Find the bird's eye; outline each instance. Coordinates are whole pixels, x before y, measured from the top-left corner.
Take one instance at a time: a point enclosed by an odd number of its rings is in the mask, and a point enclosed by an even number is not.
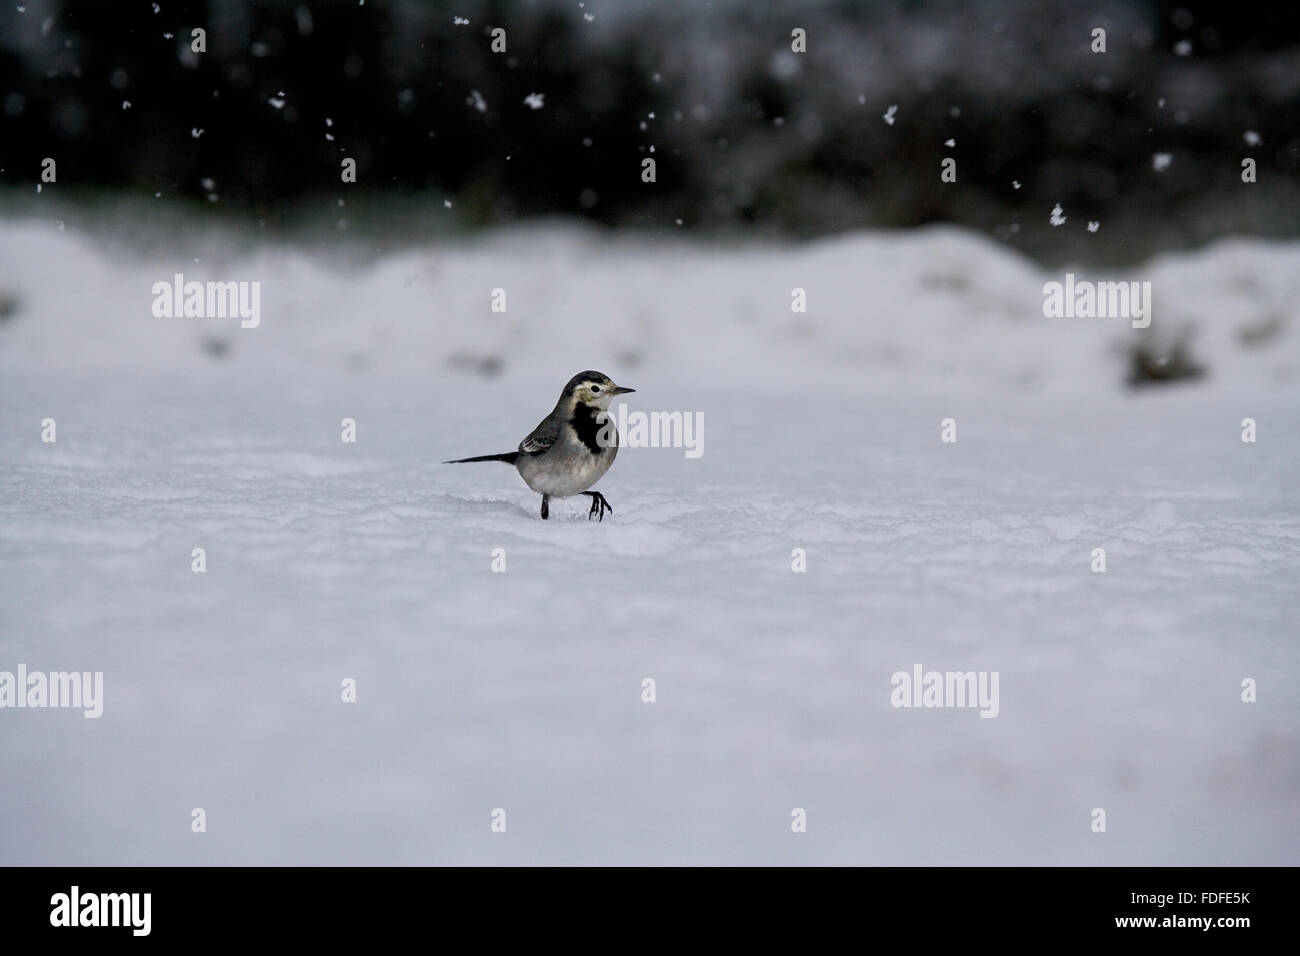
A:
[[[594,394],[598,393],[602,390],[599,385],[591,385],[591,392]]]

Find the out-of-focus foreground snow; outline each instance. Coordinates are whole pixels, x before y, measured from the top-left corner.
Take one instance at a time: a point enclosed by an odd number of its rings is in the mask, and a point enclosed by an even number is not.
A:
[[[952,231],[850,237],[791,248],[720,248],[538,229],[345,265],[274,247],[138,256],[41,223],[0,227],[1,290],[18,302],[0,334],[0,669],[104,671],[104,716],[53,710],[0,710],[0,863],[1295,863],[1300,845],[1300,730],[1296,622],[1299,617],[1300,248],[1233,242],[1124,276],[1154,283],[1154,336],[1185,328],[1210,377],[1197,384],[1128,395],[1118,385],[1132,331],[1123,320],[1047,320],[1041,314],[1044,272],[980,240]],[[600,486],[617,511],[600,524],[585,520],[585,499],[557,502],[543,524],[535,497],[506,465],[440,466],[441,459],[511,449],[548,409],[565,378],[591,366],[637,388],[629,408],[704,413],[704,456],[627,447]],[[150,286],[180,270],[188,278],[262,282],[261,327],[240,331],[235,320],[154,319]],[[891,674],[923,668],[1000,672],[1000,714],[890,707]],[[357,703],[339,702],[342,679],[357,680]],[[340,442],[342,418],[357,420],[358,442]],[[1258,421],[1258,443],[1239,440],[1244,417]],[[957,420],[958,442],[939,442],[944,417]],[[43,418],[57,420],[57,444],[40,442]],[[808,313],[790,312],[793,288],[806,289]],[[807,810],[808,833],[791,833],[793,808]],[[207,549],[207,573],[190,572],[194,547]],[[490,312],[492,289],[506,289],[507,313]],[[1258,703],[1240,701],[1245,677],[1258,681]],[[807,573],[791,572],[793,548],[807,550]],[[1107,833],[1091,832],[1093,808],[1107,810]],[[1096,547],[1107,549],[1107,573],[1089,570]],[[489,830],[496,807],[507,810],[507,833]],[[207,833],[189,830],[196,807],[207,811]],[[656,680],[656,703],[640,700],[645,677]]]

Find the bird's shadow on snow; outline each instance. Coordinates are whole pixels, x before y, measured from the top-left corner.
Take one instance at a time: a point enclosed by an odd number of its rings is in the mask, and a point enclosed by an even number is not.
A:
[[[540,499],[531,507],[522,506],[517,499],[485,498],[472,498],[449,494],[439,496],[454,504],[455,514],[466,517],[521,517],[528,520],[530,524],[561,523],[578,520],[587,521],[589,506],[584,498],[581,508],[575,506],[570,514],[563,502],[552,500],[548,519],[544,523],[540,516]]]
[[[450,509],[455,515],[469,517],[491,515],[497,516],[506,515],[523,515],[528,514],[517,500],[494,498],[466,497],[459,495],[443,493],[436,498],[448,503]]]

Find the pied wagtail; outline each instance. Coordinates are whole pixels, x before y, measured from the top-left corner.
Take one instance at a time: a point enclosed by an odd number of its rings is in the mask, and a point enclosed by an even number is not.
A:
[[[532,490],[542,495],[541,518],[548,519],[550,498],[583,494],[593,498],[588,518],[597,517],[603,521],[604,512],[614,510],[600,492],[587,490],[609,470],[618,452],[618,433],[606,412],[614,396],[636,391],[615,385],[604,373],[584,370],[566,384],[554,409],[520,444],[517,451],[450,461],[444,463],[499,461],[515,465],[520,475]]]

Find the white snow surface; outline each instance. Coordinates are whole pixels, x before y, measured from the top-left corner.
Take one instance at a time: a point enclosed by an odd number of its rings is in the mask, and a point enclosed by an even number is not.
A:
[[[549,225],[343,263],[284,245],[197,240],[150,253],[31,220],[0,223],[0,290],[19,304],[0,328],[0,669],[104,671],[104,711],[0,709],[0,864],[798,864],[1295,864],[1300,846],[1300,706],[1296,639],[1299,604],[1300,246],[1231,241],[1120,273],[1074,268],[1080,278],[1152,281],[1154,323],[1042,317],[1042,283],[1062,279],[982,239],[951,229],[846,236],[792,247],[615,238]],[[704,413],[704,456],[691,460],[680,449],[626,448],[599,486],[616,510],[601,523],[586,520],[586,498],[553,502],[550,522],[511,467],[441,460],[512,449],[549,409],[566,378],[589,367],[636,388],[628,408]],[[261,327],[241,330],[237,319],[154,318],[150,288],[178,271],[188,279],[261,281]],[[924,669],[999,672],[999,713],[891,707],[892,673]],[[1121,389],[1123,349],[1142,333],[1159,343],[1185,336],[1210,373],[1201,382],[1133,393]],[[358,442],[340,442],[341,419],[357,420]],[[57,443],[40,442],[42,419],[57,420]],[[191,573],[194,547],[207,549],[207,573]],[[1258,442],[1240,441],[1244,417],[1257,420]],[[959,440],[941,443],[940,420],[952,417]],[[791,312],[792,289],[806,290],[808,313]],[[192,809],[206,810],[207,833],[191,833]],[[791,832],[792,809],[807,811],[807,833]],[[357,681],[357,703],[339,700],[344,678]],[[507,832],[491,832],[493,808],[507,810]],[[1241,701],[1243,678],[1257,681],[1258,702]],[[490,311],[492,289],[506,290],[507,312]],[[199,349],[205,336],[226,344],[221,358]],[[791,571],[794,548],[807,551],[807,573]],[[1097,547],[1107,550],[1106,574],[1089,568]],[[1106,810],[1107,832],[1092,832],[1093,808]],[[642,679],[656,681],[656,702],[642,702]]]

